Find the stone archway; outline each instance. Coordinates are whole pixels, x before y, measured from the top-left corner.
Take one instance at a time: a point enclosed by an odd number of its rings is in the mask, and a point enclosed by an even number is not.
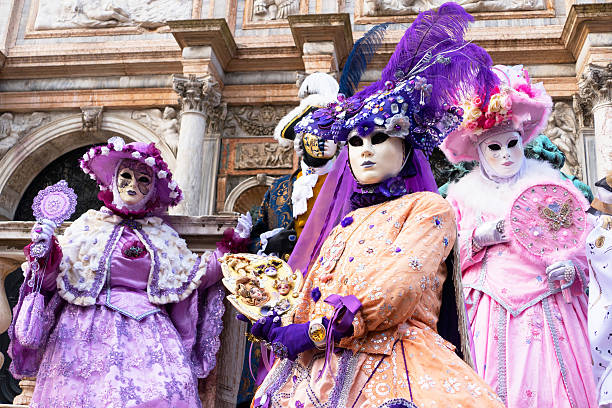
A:
[[[275,179],[264,174],[258,174],[257,176],[248,178],[240,183],[229,193],[225,202],[223,211],[226,213],[246,213],[254,206],[260,205],[266,191],[272,184]]]
[[[0,219],[11,220],[14,216],[15,210],[25,190],[35,177],[52,161],[66,153],[82,146],[105,142],[109,137],[119,135],[128,141],[155,142],[171,170],[175,165],[175,156],[165,143],[161,143],[159,137],[153,132],[136,121],[128,119],[116,113],[108,112],[103,115],[99,131],[91,132],[83,132],[82,114],[70,114],[36,129],[11,148],[0,161]]]

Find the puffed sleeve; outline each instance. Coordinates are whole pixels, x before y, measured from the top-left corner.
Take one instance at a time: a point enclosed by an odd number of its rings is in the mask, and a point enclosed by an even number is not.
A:
[[[456,219],[458,231],[458,236],[457,241],[459,249],[459,255],[461,267],[463,271],[472,266],[481,262],[484,256],[485,252],[484,250],[474,251],[473,238],[476,227],[474,225],[463,218],[463,212],[461,206],[457,200],[456,200],[450,196],[446,198],[453,208]]]
[[[371,263],[365,266],[366,274],[364,278],[370,282],[365,288],[361,285],[350,285],[351,294],[357,297],[362,304],[361,310],[357,313],[353,337],[345,340],[347,345],[352,339],[361,337],[369,332],[386,330],[410,319],[421,301],[426,288],[432,288],[434,282],[440,282],[437,291],[441,291],[443,281],[440,277],[440,271],[444,271],[443,263],[453,247],[456,234],[455,220],[451,206],[439,195],[431,193],[423,193],[404,208],[404,214],[396,225],[399,230],[394,240],[383,248],[380,256],[375,257]]]

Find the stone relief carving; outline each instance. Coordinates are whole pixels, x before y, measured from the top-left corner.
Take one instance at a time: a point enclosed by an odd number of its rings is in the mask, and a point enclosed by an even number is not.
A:
[[[292,146],[281,146],[275,142],[269,143],[260,143],[256,144],[238,143],[236,149],[236,156],[234,168],[238,170],[261,169],[291,169],[293,166],[293,151]]]
[[[8,150],[14,146],[19,141],[33,130],[38,127],[50,122],[52,116],[48,113],[40,112],[34,112],[30,114],[15,114],[7,112],[0,115],[0,159],[4,156]]]
[[[89,107],[81,107],[82,115],[82,130],[85,132],[95,132],[100,130],[102,121],[103,107],[99,106],[93,106]]]
[[[417,14],[422,11],[437,7],[446,2],[446,0],[363,0],[363,11],[365,16],[380,16],[403,15]],[[515,11],[522,10],[541,10],[546,8],[546,4],[545,0],[459,0],[456,2],[464,7],[466,11],[471,12]]]
[[[287,114],[289,110],[293,108],[292,106],[262,105],[264,106],[235,106],[229,108],[223,132],[225,136],[231,137],[238,136],[272,136],[275,127],[281,118]]]
[[[221,103],[209,110],[207,114],[207,119],[206,137],[212,138],[215,137],[220,137],[223,130],[223,126],[228,112],[228,108],[226,103]]]
[[[577,137],[577,126],[576,119],[573,108],[566,103],[562,102],[556,102],[549,118],[547,127],[543,133],[564,153],[566,160],[565,165],[573,175],[581,177],[580,165],[578,160],[576,143]]]
[[[178,147],[180,124],[178,118],[177,112],[173,107],[167,106],[162,113],[161,109],[147,109],[139,111],[132,111],[130,117],[139,122],[150,129],[159,136],[160,139],[164,141],[175,155],[176,155]]]
[[[39,0],[37,14],[34,26],[36,30],[70,29],[79,28],[103,28],[123,26],[136,26],[148,29],[155,29],[164,25],[166,21],[173,20],[187,19],[191,18],[192,0],[59,0],[53,1]]]
[[[285,19],[290,15],[299,14],[299,0],[254,0],[253,7],[253,14],[252,21],[261,21],[272,20]]]

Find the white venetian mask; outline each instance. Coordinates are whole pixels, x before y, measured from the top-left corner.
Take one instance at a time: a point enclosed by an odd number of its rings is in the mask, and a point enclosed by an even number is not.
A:
[[[404,163],[404,143],[403,139],[395,137],[390,137],[377,127],[373,132],[363,138],[355,133],[348,138],[348,152],[350,165],[354,176],[359,183],[366,185],[378,183],[395,176],[401,171]]]
[[[124,203],[130,206],[138,204],[144,199],[148,197],[153,185],[153,172],[148,166],[139,162],[130,160],[124,160],[118,168],[116,183],[117,189],[119,196]]]
[[[480,163],[487,168],[487,173],[496,177],[503,178],[508,178],[517,174],[520,170],[524,160],[524,153],[520,133],[511,129],[510,131],[503,132],[491,135],[479,144],[479,148],[482,156],[487,163]]]

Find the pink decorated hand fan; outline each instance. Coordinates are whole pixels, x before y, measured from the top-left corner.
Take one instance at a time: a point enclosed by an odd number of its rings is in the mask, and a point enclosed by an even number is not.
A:
[[[583,250],[585,240],[588,231],[585,211],[589,208],[586,200],[569,185],[547,183],[530,186],[513,199],[511,209],[506,221],[507,229],[512,245],[519,246],[519,252],[530,259],[539,261],[546,267],[556,261],[570,259]],[[564,295],[568,301],[569,290],[564,290]]]

